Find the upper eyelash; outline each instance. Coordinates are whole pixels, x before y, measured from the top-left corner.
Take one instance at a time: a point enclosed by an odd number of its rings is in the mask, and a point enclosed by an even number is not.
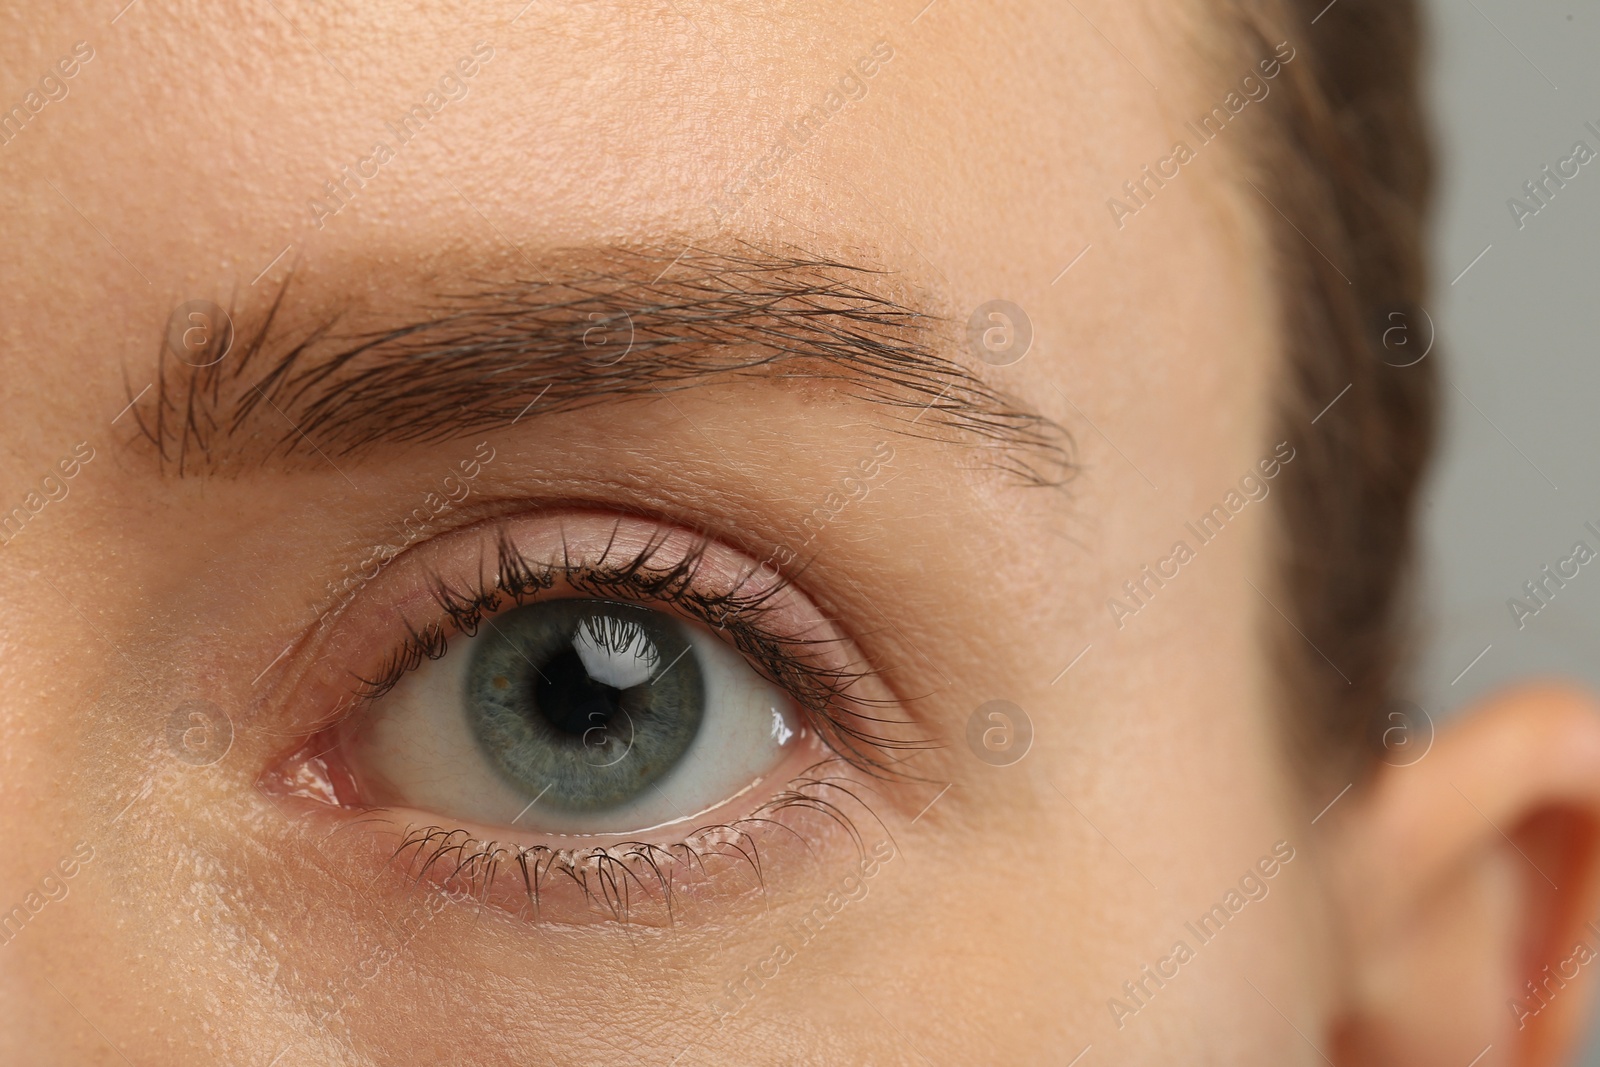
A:
[[[471,589],[455,589],[435,573],[430,593],[454,630],[470,636],[506,602],[519,607],[562,582],[576,590],[598,596],[666,604],[722,633],[764,678],[791,695],[809,724],[836,755],[873,777],[905,778],[891,753],[928,746],[928,738],[887,736],[882,727],[907,727],[906,721],[868,715],[852,706],[890,703],[847,693],[875,673],[868,667],[838,666],[817,662],[823,641],[786,636],[762,623],[773,599],[791,586],[784,575],[759,590],[743,592],[754,570],[723,592],[702,589],[697,578],[711,540],[703,538],[665,565],[657,561],[667,542],[666,532],[653,536],[631,555],[612,559],[619,523],[597,561],[574,563],[564,544],[561,563],[535,563],[522,554],[503,528],[497,532],[497,565],[492,585],[480,576]],[[438,621],[410,628],[404,643],[387,658],[376,678],[357,677],[357,697],[365,704],[379,699],[426,660],[438,660],[448,649],[448,633]]]

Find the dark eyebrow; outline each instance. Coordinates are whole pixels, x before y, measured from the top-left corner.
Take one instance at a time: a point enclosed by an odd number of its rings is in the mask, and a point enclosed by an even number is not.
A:
[[[731,252],[606,249],[563,254],[535,281],[519,275],[462,281],[436,297],[415,322],[348,331],[348,308],[296,333],[283,326],[292,274],[247,340],[216,331],[222,355],[178,358],[163,345],[155,398],[136,405],[140,427],[167,469],[181,476],[236,471],[310,455],[361,456],[384,444],[437,442],[549,413],[678,391],[729,378],[823,382],[894,413],[898,431],[927,439],[969,438],[992,449],[992,464],[1034,485],[1060,485],[1072,472],[1070,437],[1056,423],[995,389],[939,348],[956,343],[946,321],[881,292],[892,275],[830,259],[742,250]]]

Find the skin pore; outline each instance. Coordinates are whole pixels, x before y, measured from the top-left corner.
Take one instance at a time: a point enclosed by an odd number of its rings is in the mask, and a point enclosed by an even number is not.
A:
[[[1600,730],[1580,698],[1551,689],[1509,694],[1447,732],[1414,767],[1381,767],[1322,813],[1344,786],[1286,756],[1293,705],[1262,649],[1276,626],[1271,494],[1245,508],[1127,618],[1106,607],[1249,474],[1294,452],[1270,430],[1279,348],[1266,216],[1238,170],[1249,128],[1199,154],[1120,227],[1105,203],[1242,76],[1202,56],[1207,10],[1104,3],[632,5],[556,0],[389,11],[353,6],[142,4],[123,9],[53,4],[4,16],[8,101],[86,41],[94,54],[0,151],[0,352],[6,389],[0,507],[30,512],[0,550],[1,909],[25,908],[0,950],[0,1061],[47,1064],[756,1063],[1070,1063],[1381,1063],[1556,1064],[1586,1009],[1588,969],[1521,1026],[1505,1002],[1570,949],[1593,914]],[[534,917],[509,866],[488,886],[464,847],[425,866],[400,850],[409,827],[459,828],[532,848],[551,834],[445,810],[369,814],[295,759],[354,707],[349,693],[427,620],[434,575],[465,589],[506,542],[553,567],[564,539],[592,563],[624,520],[707,549],[708,573],[783,575],[787,599],[765,619],[817,635],[890,741],[879,769],[836,762],[838,814],[805,804],[674,860],[672,910],[638,861],[623,922],[600,864],[554,871]],[[368,337],[420,323],[433,352],[459,340],[440,319],[474,293],[473,339],[505,326],[505,303],[579,291],[625,309],[639,332],[616,360],[561,356],[578,385],[505,384],[515,361],[467,382],[456,427],[415,433],[416,408],[341,432],[372,381],[325,406],[268,375],[303,340],[302,370]],[[862,322],[823,300],[821,327],[914,349],[918,377],[807,352],[742,374],[727,371],[817,298],[795,293],[741,319],[723,358],[692,337],[651,350],[711,282],[767,292],[796,278],[853,285],[911,318]],[[173,309],[189,300],[233,309],[233,343],[210,378],[162,351]],[[967,318],[992,299],[1024,309],[1034,338],[1023,359],[996,366],[968,341]],[[1011,763],[967,739],[974,714],[996,699],[1024,710],[1032,745]],[[736,825],[830,751],[816,746],[705,820]],[[196,722],[227,737],[198,758],[177,741]],[[684,845],[691,825],[600,841]],[[643,385],[621,398],[580,396],[605,375]],[[666,370],[708,363],[692,380],[637,377],[650,358]],[[790,269],[750,278],[717,266],[731,258]],[[1229,918],[1213,937],[1188,932],[1221,901]],[[248,415],[195,424],[191,399]],[[399,350],[378,347],[344,370],[384,366]],[[557,321],[584,345],[586,318]]]

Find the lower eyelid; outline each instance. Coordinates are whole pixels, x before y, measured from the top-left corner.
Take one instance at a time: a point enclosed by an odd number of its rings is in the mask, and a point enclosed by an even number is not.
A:
[[[294,798],[278,799],[321,844],[322,853],[354,865],[346,877],[384,892],[408,895],[424,884],[476,909],[487,907],[511,920],[578,925],[617,921],[659,927],[696,919],[699,907],[715,909],[706,916],[721,918],[727,901],[798,882],[833,864],[861,858],[883,832],[872,798],[879,790],[834,756],[781,780],[771,799],[748,814],[664,841],[617,835],[520,841],[482,827],[443,824],[425,813],[399,809],[374,809],[358,813]],[[374,883],[373,871],[386,873]]]

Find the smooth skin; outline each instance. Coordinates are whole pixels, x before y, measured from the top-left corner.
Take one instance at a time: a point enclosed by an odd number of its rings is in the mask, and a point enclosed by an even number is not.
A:
[[[1243,75],[1202,56],[1214,20],[1204,10],[1103,2],[724,5],[708,2],[363,5],[143,3],[17,6],[0,21],[0,102],[10,106],[84,40],[94,55],[0,152],[1,508],[21,506],[79,441],[94,457],[0,549],[0,907],[29,913],[0,948],[0,1062],[33,1064],[1024,1063],[1525,1065],[1561,1063],[1581,1032],[1594,966],[1520,1022],[1506,1002],[1593,933],[1600,824],[1600,719],[1584,698],[1553,688],[1508,692],[1453,722],[1414,766],[1381,766],[1324,812],[1346,783],[1291,761],[1283,728],[1297,713],[1262,651],[1275,630],[1272,499],[1252,505],[1134,617],[1115,620],[1105,604],[1277,447],[1269,403],[1280,359],[1264,211],[1237,167],[1247,127],[1210,147],[1120,229],[1105,203]],[[858,867],[851,843],[816,819],[795,824],[810,849],[771,843],[764,888],[728,870],[690,894],[674,923],[527,918],[439,896],[346,826],[357,813],[284,804],[258,787],[317,714],[293,687],[322,593],[484,437],[496,449],[474,492],[495,516],[536,519],[566,501],[663,519],[759,551],[805,537],[803,520],[880,441],[893,442],[892,472],[818,534],[812,565],[795,580],[889,682],[899,716],[945,744],[914,755],[908,779],[880,784],[860,833],[892,856],[728,1019],[728,987]],[[347,459],[180,478],[162,467],[125,409],[153,377],[170,310],[187,299],[214,299],[254,322],[293,268],[292,322],[336,306],[392,321],[439,286],[472,275],[541,270],[560,249],[730,247],[737,242],[838,258],[890,272],[890,284],[939,316],[938,347],[1072,434],[1079,470],[1064,490],[1019,486],[968,436],[908,437],[906,420],[833,390],[765,380],[715,385]],[[307,203],[480,42],[493,48],[469,86],[334,214]],[[767,153],[782,128],[882,40],[894,54],[813,138],[722,217],[708,205]],[[1020,363],[989,367],[964,342],[965,317],[992,298],[1025,308],[1036,339]],[[200,767],[174,759],[166,737],[172,709],[195,699],[227,709],[235,731],[225,757]],[[1035,736],[1021,761],[993,767],[965,743],[974,709],[999,698],[1025,709]],[[1186,932],[1280,844],[1294,857],[1204,946]],[[1182,939],[1194,954],[1131,1015],[1110,1004]]]

